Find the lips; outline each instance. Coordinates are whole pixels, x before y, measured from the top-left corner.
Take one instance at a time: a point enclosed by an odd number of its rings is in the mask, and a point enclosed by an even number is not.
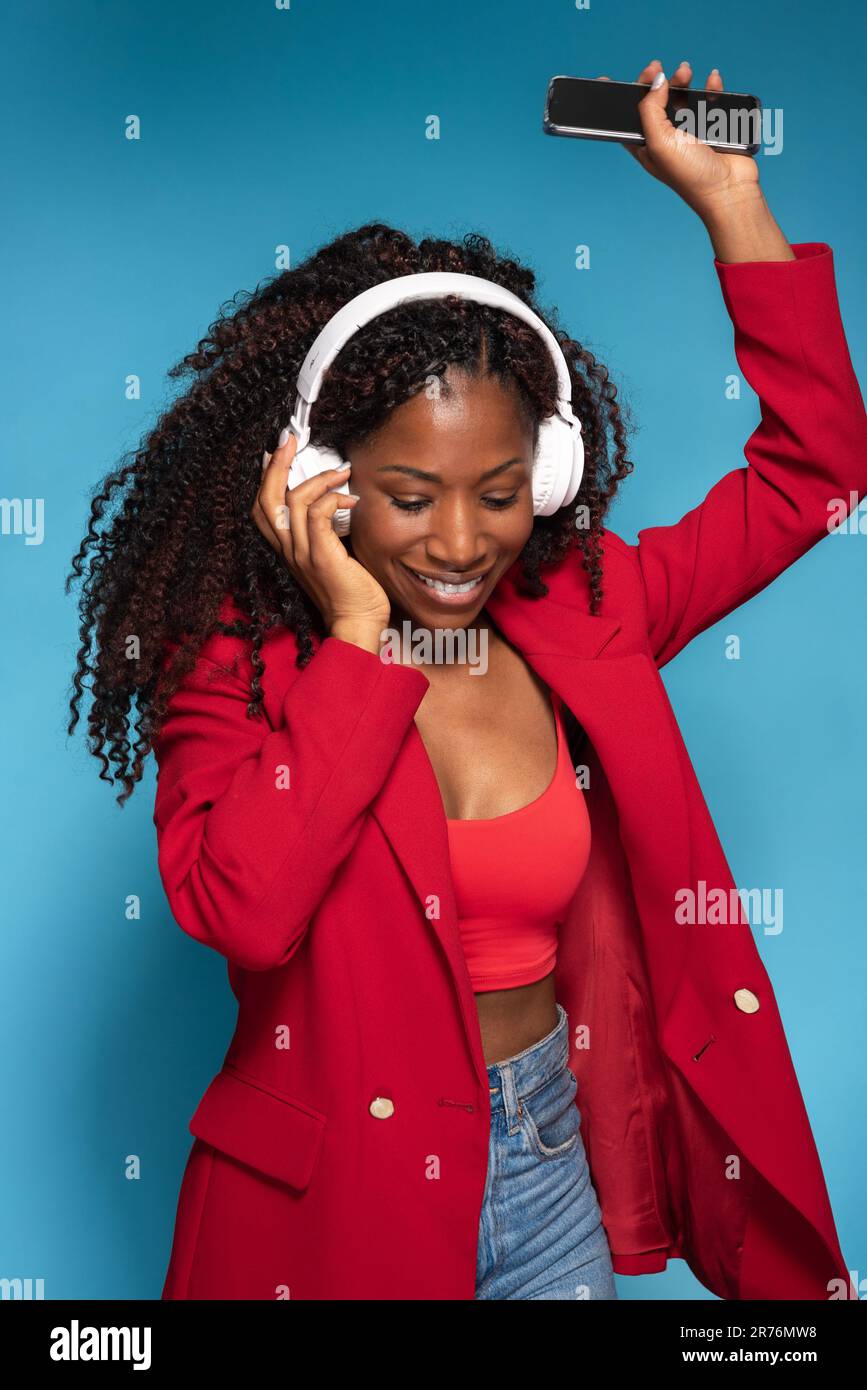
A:
[[[403,567],[411,577],[417,586],[421,590],[434,602],[457,606],[471,602],[479,594],[490,571],[480,572],[459,581],[445,580],[438,576],[426,575],[401,562]]]

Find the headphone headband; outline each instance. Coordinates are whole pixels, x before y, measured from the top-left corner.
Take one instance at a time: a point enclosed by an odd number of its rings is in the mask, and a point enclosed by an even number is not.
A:
[[[558,396],[556,412],[564,421],[580,430],[580,423],[573,414],[571,406],[572,387],[567,364],[560,346],[548,327],[519,297],[504,287],[482,277],[456,272],[420,272],[393,278],[370,287],[359,294],[338,310],[320,332],[307,354],[300,370],[297,383],[297,397],[291,425],[298,438],[298,452],[309,443],[311,407],[318,397],[327,370],[342,348],[355,332],[376,317],[401,304],[423,299],[439,299],[456,296],[505,310],[531,326],[546,345],[557,372]]]

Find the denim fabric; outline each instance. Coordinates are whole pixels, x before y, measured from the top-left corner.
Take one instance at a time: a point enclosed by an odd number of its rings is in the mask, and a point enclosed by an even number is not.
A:
[[[566,1012],[558,1002],[559,1022],[549,1035],[517,1055],[487,1067],[491,1099],[491,1127],[488,1173],[481,1214],[477,1260],[476,1299],[576,1300],[617,1298],[610,1252],[580,1133],[580,1113],[575,1102],[578,1082],[568,1062],[568,1022]]]

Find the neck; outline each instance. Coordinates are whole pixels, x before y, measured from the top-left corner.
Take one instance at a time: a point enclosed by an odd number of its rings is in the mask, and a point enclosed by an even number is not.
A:
[[[460,679],[468,662],[478,666],[481,657],[487,667],[487,653],[502,645],[503,639],[484,608],[472,623],[456,627],[445,620],[433,627],[422,624],[396,604],[391,607],[390,626],[399,637],[400,664],[416,666],[432,679]],[[438,659],[438,634],[442,650],[448,653],[452,650],[458,654],[457,659]],[[403,623],[408,623],[408,641],[404,642]]]

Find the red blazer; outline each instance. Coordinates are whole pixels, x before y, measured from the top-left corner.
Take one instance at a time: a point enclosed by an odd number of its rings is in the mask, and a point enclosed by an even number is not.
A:
[[[182,1181],[164,1299],[472,1299],[489,1141],[489,1092],[477,1013],[458,934],[443,803],[414,716],[430,683],[420,669],[386,664],[370,652],[329,636],[299,673],[293,633],[279,627],[265,644],[265,718],[248,719],[250,644],[215,634],[174,697],[155,750],[159,769],[155,811],[160,871],[173,915],[185,932],[224,955],[240,1009],[229,1051],[189,1122],[194,1139]],[[749,465],[729,472],[675,525],[645,528],[634,545],[606,532],[604,616],[590,616],[587,578],[575,551],[545,575],[550,595],[534,600],[517,592],[518,563],[500,582],[488,606],[491,616],[540,677],[561,696],[590,735],[591,860],[561,932],[554,984],[568,1017],[583,1137],[617,1273],[659,1272],[676,1256],[720,1299],[853,1297],[813,1137],[771,985],[747,922],[687,927],[676,920],[678,892],[736,888],[658,671],[692,638],[754,595],[826,534],[832,499],[867,495],[867,418],[841,323],[830,247],[796,244],[794,262],[714,264],[734,327],[736,360],[761,401],[762,420],[744,448]]]

